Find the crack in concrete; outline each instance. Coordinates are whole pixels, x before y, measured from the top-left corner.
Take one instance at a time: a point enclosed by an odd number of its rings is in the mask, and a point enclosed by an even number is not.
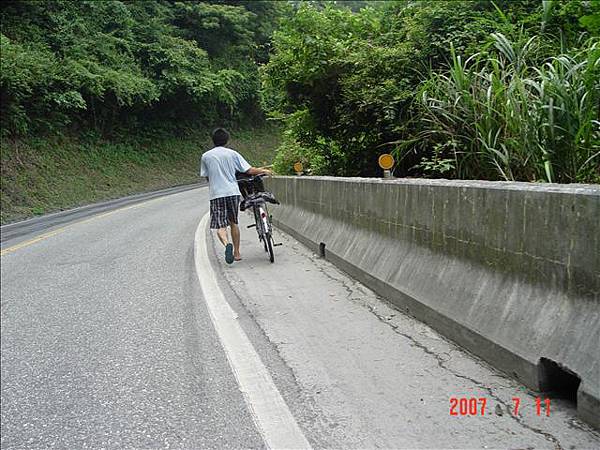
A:
[[[489,396],[505,407],[508,412],[508,416],[515,421],[521,426],[537,434],[541,435],[547,440],[555,444],[555,450],[563,450],[559,440],[553,435],[538,428],[532,426],[524,422],[522,416],[516,416],[510,413],[510,406],[496,394],[492,388],[487,386],[475,379],[459,373],[450,368],[445,364],[451,359],[449,356],[448,360],[443,359],[440,354],[430,349],[410,335],[399,331],[399,326],[391,323],[385,317],[378,313],[372,305],[367,305],[369,311],[382,322],[392,328],[396,334],[402,336],[411,341],[413,346],[434,357],[440,367],[450,373],[455,377],[467,380],[476,385],[487,392]]]
[[[542,436],[547,440],[554,444],[556,450],[564,450],[558,438],[551,434],[524,422],[522,416],[516,416],[510,413],[510,406],[496,394],[492,388],[487,386],[475,379],[462,374],[455,371],[445,364],[452,359],[450,354],[445,352],[440,354],[435,352],[417,340],[412,336],[400,331],[398,325],[391,323],[387,317],[378,313],[373,305],[366,303],[365,305],[370,312],[382,322],[391,328],[397,334],[411,341],[411,345],[420,349],[425,353],[432,356],[440,367],[458,378],[464,379],[472,383],[486,391],[488,395],[502,405],[508,413],[508,416],[522,427]],[[337,278],[326,272],[325,267],[314,258],[308,257],[318,268],[321,273],[333,281],[340,283],[348,293],[346,298],[351,300],[355,293],[352,287],[343,279]],[[391,308],[404,316],[408,317],[401,311],[396,308],[384,299],[374,294],[378,300],[383,302]],[[447,355],[448,359],[442,358],[442,355]],[[456,345],[447,341],[451,345]]]
[[[361,296],[370,294],[379,301],[383,303],[400,315],[414,320],[418,320],[407,315],[370,289],[365,290],[360,288],[360,282],[347,282],[347,275],[334,265],[331,266],[343,276],[339,278],[327,272],[330,262],[315,254],[307,255],[291,244],[290,247],[294,253],[316,266],[318,271],[332,281],[341,284],[346,292],[346,299],[365,307],[381,321],[393,329],[395,333],[411,341],[411,345],[418,348],[435,359],[439,367],[458,378],[464,379],[485,390],[490,396],[508,412],[508,416],[523,428],[541,436],[553,444],[556,450],[565,450],[557,436],[524,422],[524,417],[511,414],[511,406],[496,394],[492,388],[487,386],[475,379],[457,372],[446,365],[451,359],[450,353],[454,351],[467,351],[461,348],[453,349],[448,352],[438,353],[432,350],[409,334],[403,333],[399,330],[399,326],[390,322],[391,317],[384,316],[378,313],[373,305],[361,300]],[[440,336],[448,345],[455,346],[457,345]],[[287,245],[294,241],[284,235]],[[579,428],[575,422],[568,424],[574,428]],[[501,375],[496,375],[503,379],[507,377]],[[294,245],[303,245],[298,242]],[[446,360],[442,355],[448,356]],[[476,361],[478,358],[473,357]]]

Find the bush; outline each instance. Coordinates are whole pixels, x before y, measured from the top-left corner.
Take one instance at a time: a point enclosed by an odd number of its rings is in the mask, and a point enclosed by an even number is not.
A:
[[[598,108],[600,104],[600,43],[590,40],[578,51],[549,58],[541,65],[530,64],[531,58],[536,56],[537,38],[530,38],[523,46],[516,46],[500,33],[494,36],[495,51],[483,58],[473,57],[465,61],[455,54],[449,74],[434,73],[421,90],[427,127],[421,134],[431,146],[437,143],[444,148],[443,155],[454,162],[457,177],[474,178],[559,182],[599,181],[598,162],[600,158],[600,123],[598,119]]]

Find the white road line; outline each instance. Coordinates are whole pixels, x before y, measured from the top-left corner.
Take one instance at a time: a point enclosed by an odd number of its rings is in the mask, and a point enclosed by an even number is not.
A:
[[[209,213],[202,218],[195,234],[194,256],[197,274],[211,318],[239,386],[255,422],[267,446],[272,449],[309,449],[310,445],[303,434],[265,367],[245,333],[236,319],[236,315],[226,300],[216,281],[216,276],[211,266],[207,246],[206,231]]]

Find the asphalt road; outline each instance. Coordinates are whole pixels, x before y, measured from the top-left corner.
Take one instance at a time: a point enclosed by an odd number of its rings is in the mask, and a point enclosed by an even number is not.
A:
[[[263,445],[213,328],[200,292],[193,259],[193,236],[199,220],[206,210],[207,199],[206,188],[160,198],[71,226],[56,234],[2,256],[1,344],[2,350],[2,448],[206,448],[259,447]]]
[[[276,263],[270,265],[252,230],[243,230],[242,262],[224,265],[220,246],[198,226],[207,209],[207,190],[203,188],[170,195],[83,218],[39,233],[33,232],[3,241],[1,265],[1,402],[2,448],[261,448],[268,440],[268,423],[261,419],[261,395],[267,396],[269,383],[309,444],[318,448],[600,448],[600,435],[576,419],[573,404],[553,398],[550,417],[535,414],[535,394],[458,348],[422,324],[395,311],[374,294],[284,234],[276,235],[285,245],[276,248]],[[240,328],[251,362],[264,366],[261,388],[253,393],[252,380],[236,362],[227,325],[215,310],[214,292],[200,285],[198,270],[217,279],[220,298],[226,300],[236,326]],[[450,416],[450,397],[486,398],[485,415]],[[199,258],[195,234],[207,240],[209,262]],[[513,396],[522,399],[519,414],[513,416]]]

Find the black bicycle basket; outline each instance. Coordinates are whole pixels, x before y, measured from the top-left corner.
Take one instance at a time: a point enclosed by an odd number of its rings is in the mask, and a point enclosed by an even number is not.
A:
[[[251,177],[247,175],[243,174],[237,174],[236,177],[238,181],[238,185],[244,199],[250,195],[265,191],[264,184],[262,178],[258,177]]]

